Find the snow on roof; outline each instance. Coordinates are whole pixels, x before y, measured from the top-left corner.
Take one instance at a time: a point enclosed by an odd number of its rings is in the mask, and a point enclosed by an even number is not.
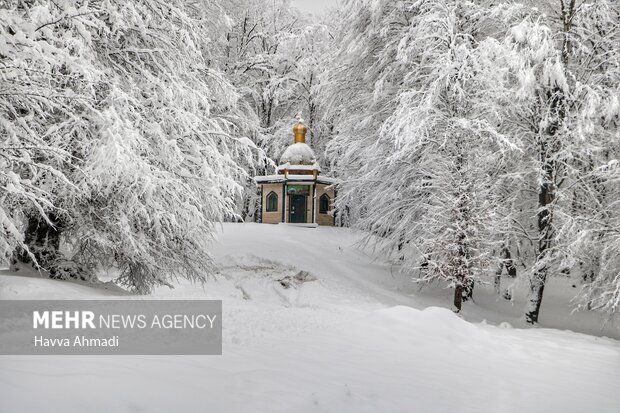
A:
[[[280,159],[280,164],[290,163],[292,165],[312,165],[316,163],[316,157],[312,149],[307,144],[303,143],[294,143],[287,148],[282,155]]]
[[[281,174],[275,175],[258,176],[254,178],[255,182],[260,183],[281,183],[295,181],[316,181],[312,175],[296,175],[288,174],[288,178]],[[316,182],[330,185],[335,184],[340,182],[338,179],[329,177],[317,176]]]
[[[319,172],[322,170],[317,162],[311,165],[291,165],[290,162],[285,162],[287,163],[282,164],[277,167],[277,171],[290,170],[310,171],[314,171],[315,170]]]

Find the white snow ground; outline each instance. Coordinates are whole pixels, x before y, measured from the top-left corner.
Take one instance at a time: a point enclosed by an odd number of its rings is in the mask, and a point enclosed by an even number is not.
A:
[[[0,412],[441,412],[573,412],[620,413],[620,320],[611,320],[601,329],[603,319],[593,311],[571,314],[569,305],[559,303],[575,291],[569,280],[556,281],[547,288],[540,323],[546,327],[569,328],[580,333],[548,328],[527,328],[521,323],[522,297],[518,293],[514,305],[496,297],[489,288],[476,287],[476,303],[465,303],[464,320],[443,307],[450,303],[450,292],[439,288],[421,290],[388,264],[352,246],[358,236],[345,229],[237,224],[227,224],[214,251],[222,273],[203,288],[183,282],[173,290],[160,288],[149,298],[176,299],[210,298],[224,300],[224,356],[0,356]],[[0,299],[53,299],[119,298],[115,288],[96,288],[70,283],[4,274],[0,276]],[[302,270],[310,274],[305,281],[296,281],[293,276]],[[285,290],[278,281],[284,278],[293,285]],[[127,299],[146,298],[123,295]]]

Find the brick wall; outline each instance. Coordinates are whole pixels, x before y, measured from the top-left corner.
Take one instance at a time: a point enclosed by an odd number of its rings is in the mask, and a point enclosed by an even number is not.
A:
[[[282,213],[283,191],[283,184],[263,184],[262,187],[262,223],[275,224],[282,222]],[[278,207],[277,211],[273,212],[266,212],[267,203],[266,199],[268,194],[272,191],[276,193],[278,197]]]
[[[334,226],[334,216],[330,214],[324,214],[319,212],[320,198],[325,192],[330,198],[330,213],[333,213],[334,188],[324,184],[317,184],[316,198],[316,202],[315,206],[316,210],[316,219],[318,224],[322,226]]]

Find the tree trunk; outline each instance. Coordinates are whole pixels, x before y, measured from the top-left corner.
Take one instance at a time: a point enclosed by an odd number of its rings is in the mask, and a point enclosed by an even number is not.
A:
[[[504,267],[503,262],[502,263],[501,261],[496,270],[494,278],[494,287],[495,291],[498,295],[501,294],[501,277],[502,271]]]
[[[502,245],[500,256],[501,260],[496,270],[494,280],[494,284],[495,290],[498,295],[501,294],[501,275],[504,268],[506,267],[507,275],[514,279],[517,275],[517,269],[515,264],[511,257],[510,251],[506,245]],[[510,295],[507,290],[503,293],[505,297]]]
[[[537,322],[548,272],[548,260],[554,236],[553,231],[553,217],[552,202],[554,201],[556,188],[554,184],[554,172],[558,164],[555,159],[561,148],[557,133],[566,116],[565,99],[564,91],[557,86],[548,90],[545,97],[549,106],[550,116],[543,134],[539,138],[539,160],[542,166],[542,174],[540,178],[538,208],[538,226],[539,240],[536,269],[530,281],[530,290],[525,317],[527,322],[533,324]],[[564,66],[568,65],[572,49],[569,34],[572,28],[573,19],[576,11],[575,0],[571,0],[567,2],[561,2],[561,14],[563,23],[561,59]]]
[[[472,279],[467,279],[464,283],[464,285],[462,291],[462,301],[465,302],[472,299],[473,297],[474,284],[474,280]]]
[[[526,317],[526,322],[533,324],[537,323],[539,315],[546,280],[547,272],[545,268],[536,272],[530,282],[530,292],[528,299],[525,317]]]
[[[552,218],[553,218],[552,212],[550,207],[555,195],[552,181],[554,165],[553,161],[548,161],[543,167],[544,175],[543,183],[539,186],[539,202],[538,223],[539,241],[537,259],[537,263],[543,263],[538,266],[530,280],[530,290],[525,314],[526,322],[533,324],[538,322],[540,307],[542,302],[543,294],[548,272],[548,264],[544,262],[549,254],[553,238]],[[546,149],[546,145],[542,144],[541,149]]]
[[[462,306],[463,290],[463,286],[461,284],[457,284],[455,288],[454,299],[454,306],[455,310],[453,311],[458,314],[461,310]]]
[[[36,267],[48,272],[53,279],[56,274],[56,267],[59,256],[60,236],[59,220],[56,214],[51,213],[47,215],[51,224],[37,216],[29,218],[25,234],[25,242],[31,252],[34,256],[36,262],[31,262],[30,256],[23,251],[18,255],[17,260],[24,263],[31,263]]]
[[[23,251],[16,255],[16,261],[33,265],[37,269],[46,273],[51,279],[76,279],[84,281],[92,280],[96,278],[91,271],[76,262],[66,259],[60,251],[60,240],[62,233],[66,228],[66,221],[61,217],[54,213],[48,213],[49,222],[39,217],[33,217],[29,218],[25,234],[25,242],[37,262],[32,262],[31,257]]]

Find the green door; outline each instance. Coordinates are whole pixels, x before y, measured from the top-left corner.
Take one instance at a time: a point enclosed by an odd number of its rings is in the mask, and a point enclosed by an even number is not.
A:
[[[289,215],[289,223],[306,223],[306,210],[307,204],[306,199],[306,195],[289,195],[290,200]]]

